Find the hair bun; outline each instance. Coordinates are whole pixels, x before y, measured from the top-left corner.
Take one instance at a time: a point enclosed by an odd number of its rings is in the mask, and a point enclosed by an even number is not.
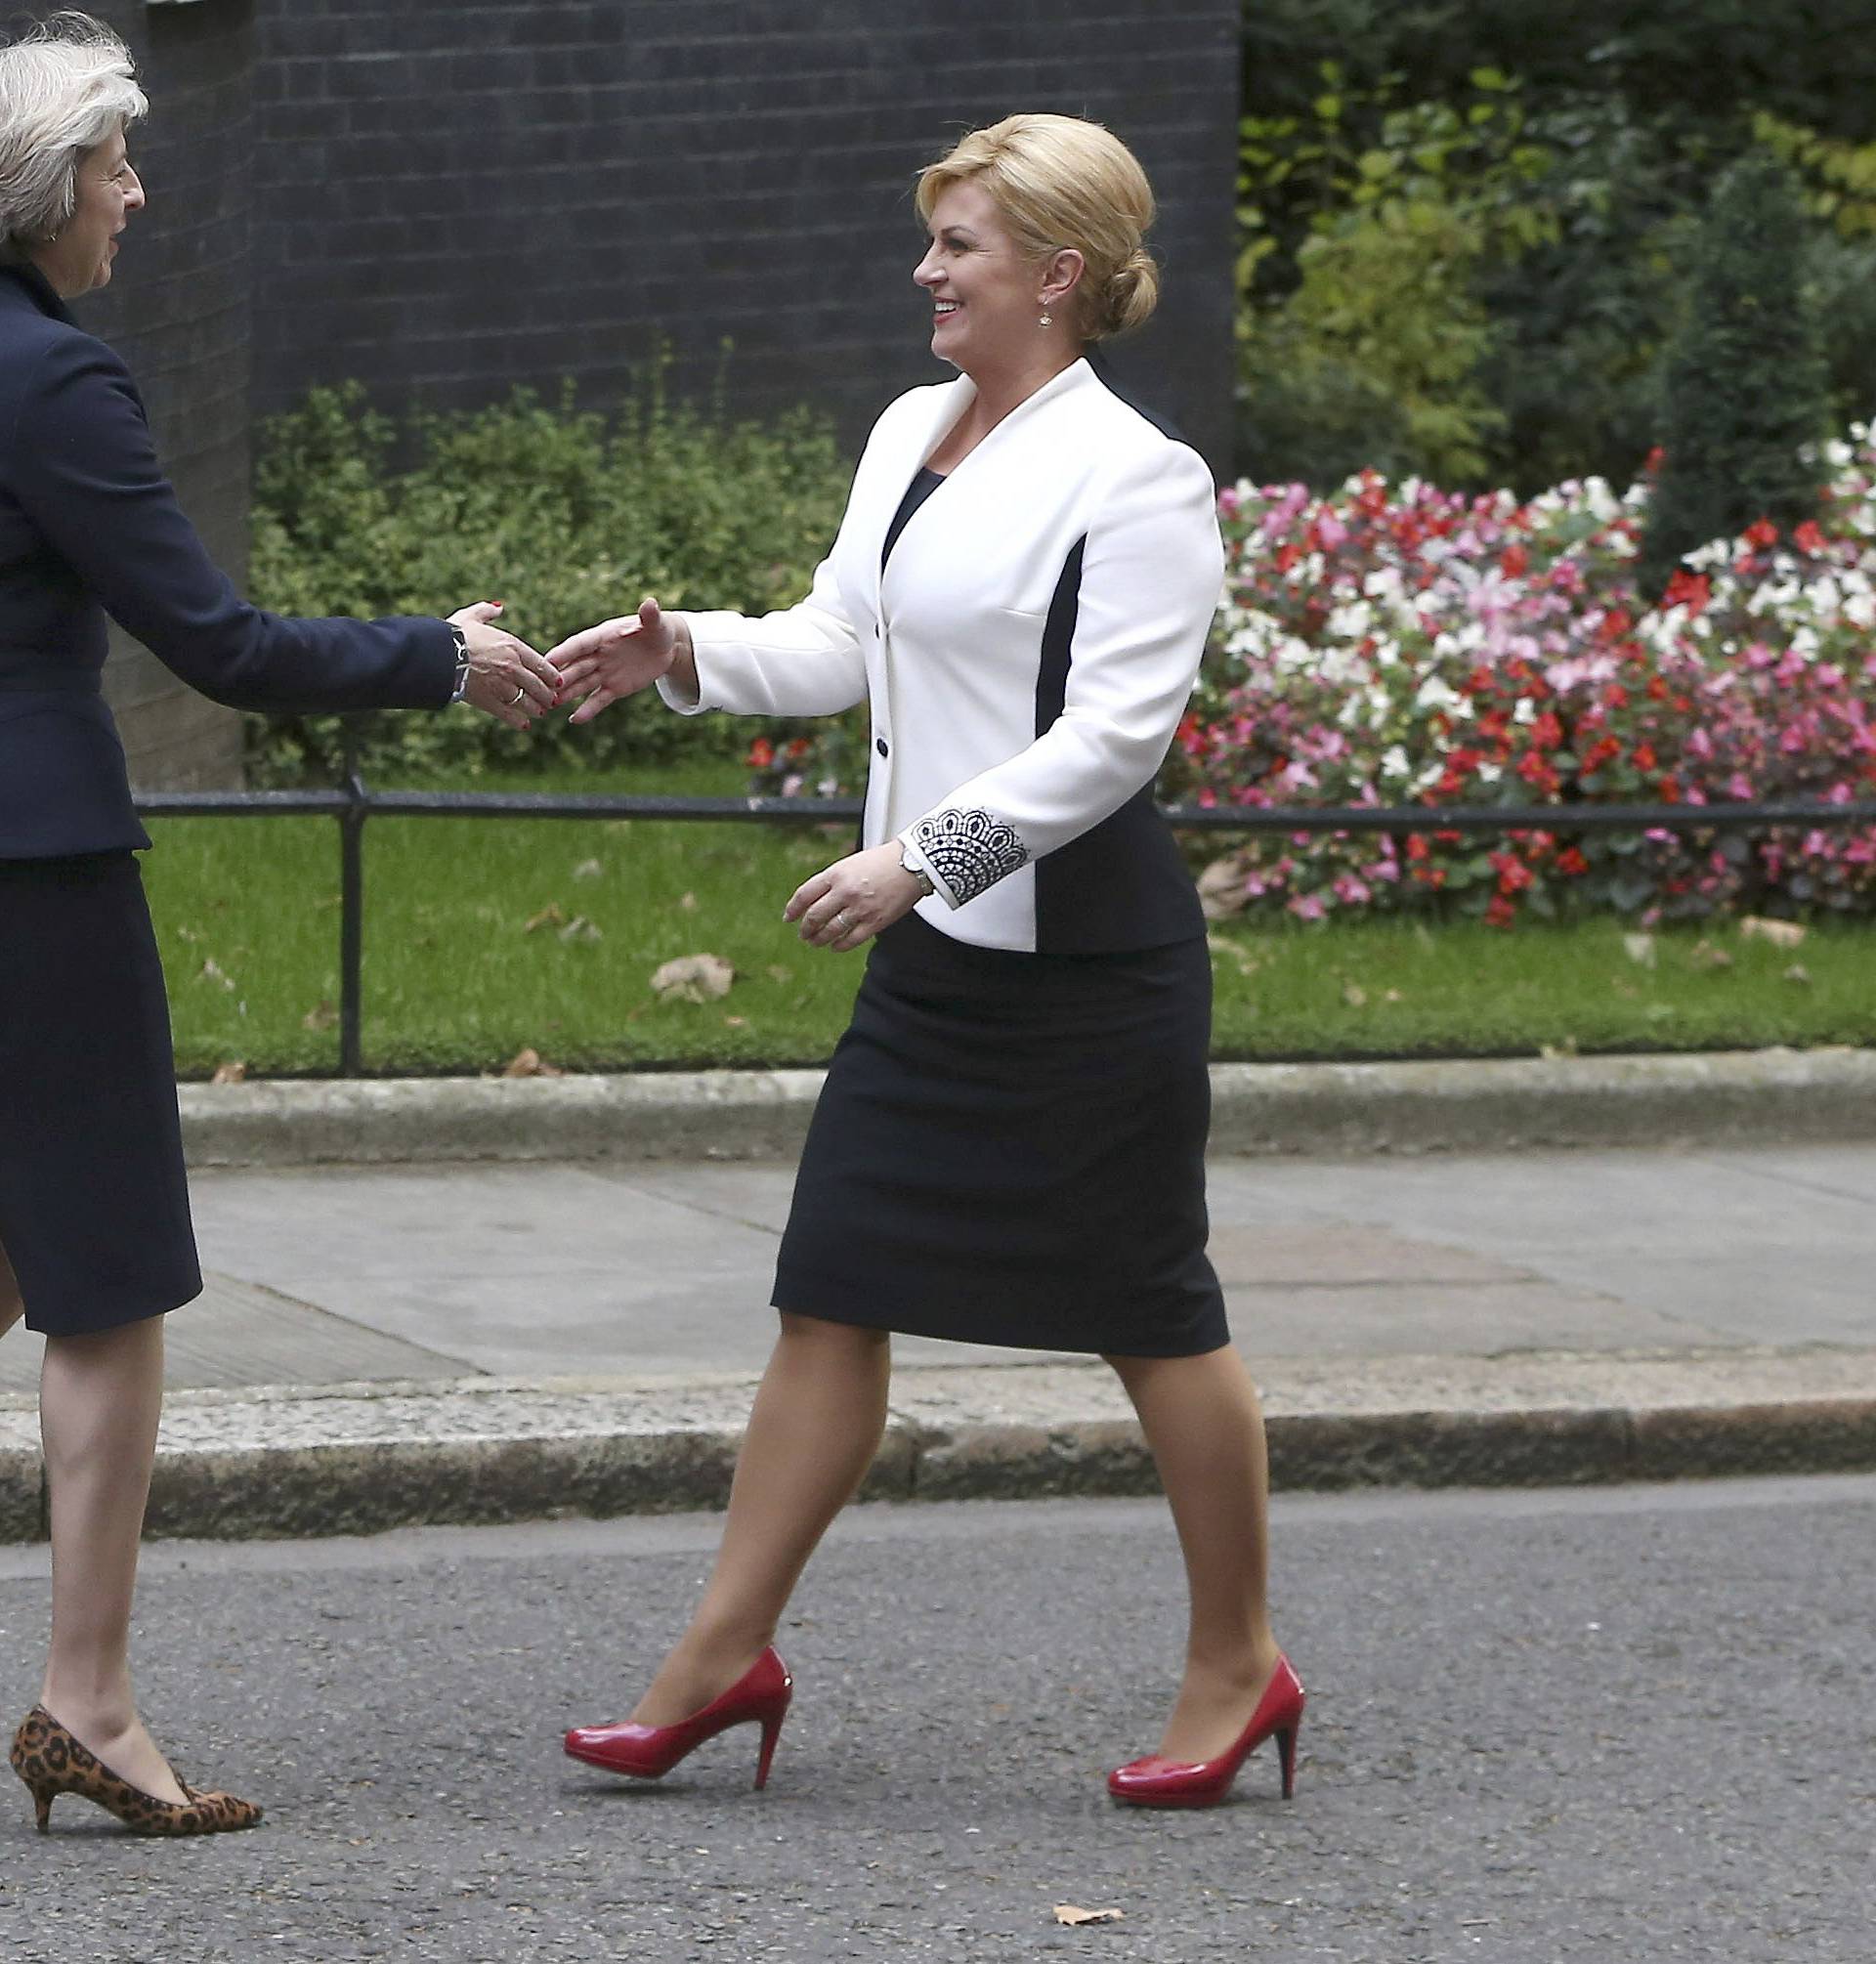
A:
[[[1103,292],[1098,330],[1102,336],[1120,334],[1141,326],[1157,308],[1160,278],[1158,265],[1144,249],[1135,248],[1110,278]]]

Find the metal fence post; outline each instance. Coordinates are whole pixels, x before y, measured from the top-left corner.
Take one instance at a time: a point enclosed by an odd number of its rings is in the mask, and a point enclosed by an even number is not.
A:
[[[368,812],[368,793],[360,774],[357,720],[347,716],[343,726],[342,786],[347,800],[339,814],[341,845],[340,1001],[340,1076],[354,1078],[362,1075],[362,1039],[363,874],[362,869],[363,831]]]

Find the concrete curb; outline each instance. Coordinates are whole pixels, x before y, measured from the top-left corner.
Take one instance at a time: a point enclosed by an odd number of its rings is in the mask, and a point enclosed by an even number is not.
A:
[[[1324,1156],[1571,1147],[1616,1148],[1727,1142],[1748,1131],[1756,1142],[1839,1143],[1876,1138],[1876,1050],[1829,1050],[1339,1064],[1215,1065],[1213,1149],[1225,1154]],[[523,1079],[281,1081],[181,1089],[188,1156],[195,1167],[362,1165],[445,1161],[771,1159],[797,1154],[823,1077],[819,1070],[776,1070]]]
[[[325,1390],[175,1393],[166,1414],[149,1521],[152,1536],[226,1539],[369,1533],[396,1527],[679,1511],[723,1505],[753,1382],[729,1379],[333,1387]],[[1273,1483],[1280,1489],[1529,1485],[1876,1470],[1876,1349],[1812,1347],[1673,1353],[1531,1353],[1502,1358],[1403,1358],[1384,1363],[1281,1359],[1265,1376]],[[1139,1494],[1157,1489],[1152,1466],[1115,1380],[1098,1363],[911,1368],[898,1375],[886,1439],[865,1497],[905,1501]],[[15,1397],[0,1407],[0,1542],[43,1538],[43,1494],[30,1402]]]

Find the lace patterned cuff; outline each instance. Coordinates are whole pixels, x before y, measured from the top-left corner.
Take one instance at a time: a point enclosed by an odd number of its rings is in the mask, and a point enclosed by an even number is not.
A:
[[[961,907],[1029,862],[1030,852],[1013,827],[988,810],[943,809],[917,822],[906,835],[921,853],[932,875],[954,907]]]

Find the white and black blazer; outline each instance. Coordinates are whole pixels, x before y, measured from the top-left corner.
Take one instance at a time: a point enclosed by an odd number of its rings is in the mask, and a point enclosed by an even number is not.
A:
[[[688,613],[702,693],[694,705],[661,685],[670,707],[781,717],[831,714],[870,700],[873,745],[863,837],[868,846],[900,836],[921,852],[937,892],[917,905],[928,923],[967,943],[1018,951],[1096,953],[1158,946],[1204,931],[1195,892],[1151,793],[1195,679],[1221,587],[1223,558],[1211,471],[1198,454],[1115,392],[1099,368],[1083,359],[1035,393],[998,425],[916,510],[881,569],[884,538],[911,482],[974,396],[968,378],[909,391],[881,414],[863,452],[839,534],[803,603],[757,619],[725,612]]]

